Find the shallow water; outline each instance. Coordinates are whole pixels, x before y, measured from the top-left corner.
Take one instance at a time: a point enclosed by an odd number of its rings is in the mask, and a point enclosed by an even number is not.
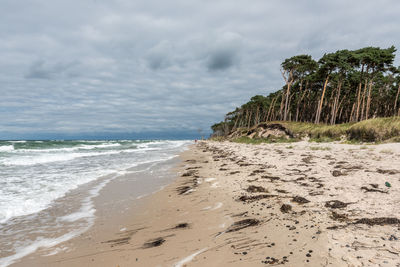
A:
[[[138,141],[125,140],[117,141],[0,141],[0,248],[0,266],[5,266],[34,251],[39,247],[50,247],[85,232],[93,223],[95,216],[95,208],[93,204],[93,198],[97,196],[102,188],[112,180],[137,172],[151,172],[156,165],[176,157],[191,142],[187,141]],[[153,176],[142,176],[148,178]]]

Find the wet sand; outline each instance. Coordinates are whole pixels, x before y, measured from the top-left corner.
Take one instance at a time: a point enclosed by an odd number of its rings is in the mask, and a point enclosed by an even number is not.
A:
[[[226,142],[222,143],[208,141],[199,143],[181,155],[181,160],[176,169],[178,176],[172,183],[159,192],[132,202],[135,207],[119,213],[120,207],[111,196],[123,188],[107,186],[97,201],[103,202],[108,199],[110,206],[106,209],[99,209],[95,224],[87,233],[51,249],[59,253],[48,256],[49,251],[40,251],[25,258],[14,266],[250,266],[271,266],[283,264],[287,266],[395,266],[400,264],[400,206],[400,144],[364,145],[349,145],[333,143],[324,144],[308,143],[246,145]]]

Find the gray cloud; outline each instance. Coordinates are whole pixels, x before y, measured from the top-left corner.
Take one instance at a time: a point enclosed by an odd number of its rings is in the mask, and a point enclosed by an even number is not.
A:
[[[394,0],[374,1],[301,1],[255,0],[250,2],[242,0],[201,1],[187,0],[155,1],[104,0],[90,1],[61,1],[27,0],[22,8],[18,1],[4,0],[0,12],[0,94],[0,129],[7,133],[42,132],[67,133],[115,131],[126,132],[178,129],[189,130],[208,129],[211,124],[223,118],[224,114],[240,105],[256,94],[266,94],[281,87],[283,82],[279,70],[280,63],[286,58],[296,54],[306,53],[318,58],[325,52],[346,48],[353,49],[365,46],[379,46],[386,47],[400,43],[400,24],[397,19],[400,2]]]
[[[153,70],[163,69],[167,67],[171,64],[169,57],[172,51],[172,48],[169,42],[167,42],[163,41],[158,44],[149,50],[146,58],[147,60],[148,66]]]
[[[25,78],[30,79],[49,79],[56,78],[56,76],[62,75],[66,75],[70,77],[72,77],[78,75],[78,73],[75,73],[72,69],[77,66],[78,62],[60,63],[50,64],[44,61],[44,60],[40,60],[32,63],[26,75],[25,74]]]
[[[227,50],[223,50],[221,51],[217,51],[212,54],[209,59],[207,66],[209,70],[222,70],[227,69],[234,65],[235,61],[236,54],[232,51]]]
[[[224,70],[229,68],[238,63],[239,54],[241,49],[242,42],[242,38],[239,34],[232,32],[224,32],[219,34],[218,38],[213,47],[208,58],[207,66],[209,70]]]

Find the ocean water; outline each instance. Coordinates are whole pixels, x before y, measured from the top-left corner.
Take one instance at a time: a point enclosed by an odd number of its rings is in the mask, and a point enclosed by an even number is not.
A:
[[[120,140],[118,141],[0,141],[0,266],[7,266],[16,260],[35,251],[39,247],[49,247],[69,239],[87,230],[93,223],[95,216],[95,208],[93,204],[93,200],[107,183],[120,176],[135,172],[145,171],[159,163],[167,161],[175,157],[186,148],[190,141],[149,140]],[[76,196],[70,193],[77,191]],[[79,193],[79,189],[85,190]]]

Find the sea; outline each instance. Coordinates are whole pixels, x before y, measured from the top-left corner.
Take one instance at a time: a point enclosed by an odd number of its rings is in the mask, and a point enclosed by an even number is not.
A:
[[[94,199],[108,183],[121,177],[128,177],[130,173],[151,172],[155,170],[166,172],[160,166],[178,156],[193,141],[183,140],[91,140],[55,141],[0,141],[0,267],[7,266],[42,247],[51,247],[68,240],[88,230],[93,224],[96,217],[96,206],[92,203]],[[135,176],[135,179],[159,179],[162,174],[150,176]],[[141,181],[134,185],[140,187]]]

